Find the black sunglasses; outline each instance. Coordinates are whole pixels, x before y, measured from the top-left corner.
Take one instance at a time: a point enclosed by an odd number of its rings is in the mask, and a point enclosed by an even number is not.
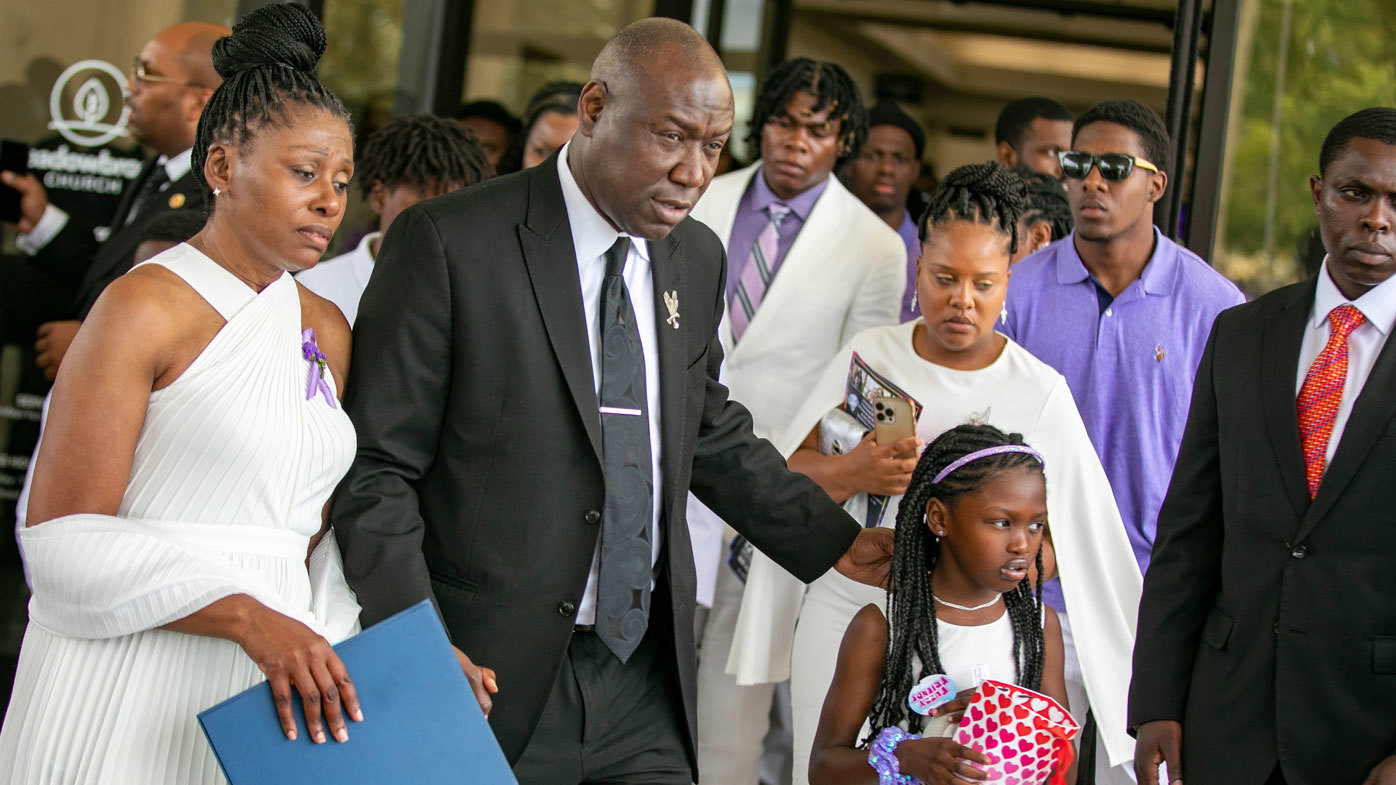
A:
[[[1102,179],[1109,181],[1120,181],[1129,177],[1135,165],[1156,173],[1160,170],[1152,163],[1131,155],[1120,153],[1097,155],[1079,151],[1061,151],[1057,155],[1064,176],[1069,179],[1085,179],[1093,167],[1098,167]]]

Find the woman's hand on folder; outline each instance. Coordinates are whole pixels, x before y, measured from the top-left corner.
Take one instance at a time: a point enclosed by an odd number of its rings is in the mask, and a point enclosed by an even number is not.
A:
[[[470,658],[459,649],[452,646],[461,667],[466,676],[484,715],[488,719],[492,706],[491,695],[498,692],[498,687],[495,673],[492,669],[475,665]]]
[[[328,723],[331,736],[341,742],[349,740],[344,713],[361,722],[363,717],[354,687],[344,665],[327,641],[300,622],[257,604],[261,610],[236,641],[267,677],[283,730],[288,739],[295,740],[297,733],[292,708],[292,688],[301,695],[308,733],[315,743],[325,743],[324,722]]]

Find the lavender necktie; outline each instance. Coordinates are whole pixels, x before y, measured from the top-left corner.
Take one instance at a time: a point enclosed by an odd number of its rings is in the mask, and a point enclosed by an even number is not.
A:
[[[653,485],[644,355],[632,305],[622,274],[632,241],[622,235],[605,255],[606,268],[601,291],[602,360],[600,397],[605,493],[597,587],[596,634],[622,662],[627,661],[644,636],[648,622],[652,568],[651,530]]]
[[[754,316],[774,275],[778,256],[779,230],[781,221],[792,211],[787,205],[777,202],[768,205],[769,220],[758,235],[739,278],[736,290],[736,307],[730,309],[734,342],[740,339]]]

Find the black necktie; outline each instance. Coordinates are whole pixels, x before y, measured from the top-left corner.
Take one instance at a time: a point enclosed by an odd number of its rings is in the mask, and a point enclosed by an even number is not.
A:
[[[647,628],[652,574],[651,531],[653,484],[644,356],[629,294],[622,276],[631,241],[622,235],[605,255],[606,268],[601,291],[601,386],[600,395],[606,492],[601,533],[601,552],[598,572],[596,633],[621,662],[625,662],[641,641]]]
[[[124,223],[128,225],[135,219],[149,199],[160,191],[170,180],[164,165],[158,162],[152,168],[148,175],[141,184],[137,193],[130,206]]]

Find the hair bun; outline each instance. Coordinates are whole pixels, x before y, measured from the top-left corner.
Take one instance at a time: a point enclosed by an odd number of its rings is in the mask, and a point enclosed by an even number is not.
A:
[[[215,42],[212,52],[213,66],[225,80],[239,73],[266,66],[283,66],[312,75],[326,48],[326,36],[322,25],[313,12],[299,3],[277,2],[256,9],[240,19],[232,29],[232,34]]]

